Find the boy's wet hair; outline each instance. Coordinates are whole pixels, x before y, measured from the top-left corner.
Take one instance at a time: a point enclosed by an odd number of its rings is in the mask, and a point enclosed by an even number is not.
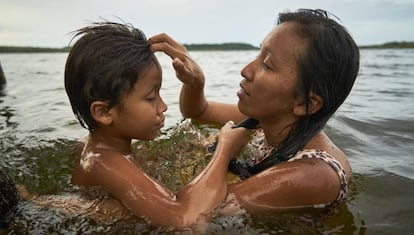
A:
[[[106,22],[98,22],[75,31],[73,38],[80,37],[73,46],[70,51],[66,62],[65,73],[65,88],[71,104],[73,112],[83,127],[89,130],[93,130],[98,126],[90,112],[90,105],[95,101],[105,101],[108,105],[108,109],[120,103],[123,97],[130,92],[139,76],[154,63],[156,59],[150,49],[150,45],[142,31],[131,25],[104,21]]]

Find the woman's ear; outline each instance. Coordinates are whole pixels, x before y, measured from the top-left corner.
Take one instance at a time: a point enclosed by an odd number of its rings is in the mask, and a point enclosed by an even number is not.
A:
[[[107,125],[111,124],[113,120],[112,117],[111,113],[109,111],[107,103],[102,101],[93,101],[90,107],[90,111],[92,116],[96,122],[102,125]]]
[[[295,106],[293,110],[296,115],[301,116],[313,114],[320,110],[322,108],[323,104],[323,99],[318,95],[312,92],[310,92],[309,97],[309,103],[308,110],[306,110],[306,103],[302,101],[303,102],[300,102]]]

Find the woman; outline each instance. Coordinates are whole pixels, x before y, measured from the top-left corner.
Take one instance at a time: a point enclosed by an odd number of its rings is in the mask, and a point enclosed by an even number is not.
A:
[[[359,51],[356,44],[345,28],[329,17],[325,11],[304,9],[294,12],[279,13],[278,25],[264,39],[258,56],[241,70],[244,79],[239,83],[241,88],[237,93],[239,100],[238,105],[208,101],[204,94],[204,76],[200,68],[188,55],[185,48],[165,34],[157,35],[150,39],[152,51],[163,51],[171,57],[177,76],[183,83],[180,98],[181,113],[186,117],[222,124],[229,120],[240,121],[249,116],[259,121],[260,128],[255,135],[263,134],[262,144],[258,147],[262,154],[256,158],[252,166],[244,166],[239,164],[238,168],[243,170],[242,181],[229,185],[228,190],[229,198],[235,198],[248,211],[264,212],[292,208],[328,205],[346,198],[348,181],[351,173],[351,168],[345,155],[329,138],[322,129],[332,115],[344,101],[350,92],[359,71]]]

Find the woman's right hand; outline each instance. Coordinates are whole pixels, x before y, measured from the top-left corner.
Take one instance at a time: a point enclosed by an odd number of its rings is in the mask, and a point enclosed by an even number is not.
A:
[[[205,80],[203,72],[200,67],[189,55],[186,48],[184,46],[177,42],[168,35],[164,33],[152,36],[148,41],[150,42],[151,46],[151,50],[154,52],[158,51],[163,52],[171,57],[173,61],[172,63],[175,70],[177,78],[187,85],[198,87],[204,87],[204,80]]]

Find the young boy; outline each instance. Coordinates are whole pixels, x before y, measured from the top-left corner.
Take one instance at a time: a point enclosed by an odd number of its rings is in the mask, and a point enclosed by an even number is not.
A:
[[[156,58],[150,50],[150,46],[144,34],[139,30],[129,25],[107,22],[93,24],[77,31],[74,37],[81,36],[73,46],[67,59],[65,71],[65,87],[74,113],[81,125],[89,130],[89,135],[80,154],[76,159],[72,177],[72,184],[89,187],[102,186],[118,199],[137,216],[143,216],[152,224],[177,227],[186,227],[193,224],[215,208],[225,199],[227,192],[226,175],[229,161],[243,146],[242,141],[234,142],[234,136],[247,135],[242,129],[231,129],[231,121],[221,130],[218,145],[209,164],[194,180],[180,190],[176,195],[168,189],[151,178],[131,162],[131,139],[153,140],[164,125],[164,113],[168,108],[159,95],[162,78],[162,71]]]

